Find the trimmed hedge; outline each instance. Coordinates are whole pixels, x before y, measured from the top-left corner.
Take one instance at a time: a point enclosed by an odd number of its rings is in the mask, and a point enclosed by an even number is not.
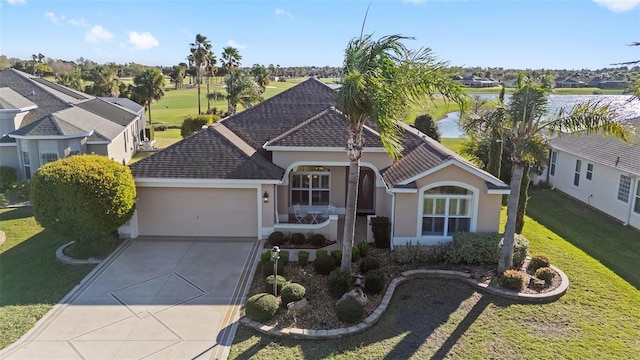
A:
[[[305,266],[308,264],[309,256],[310,255],[308,251],[299,251],[298,254],[298,262],[300,266]]]
[[[370,249],[370,246],[368,242],[362,242],[358,243],[357,247],[359,251],[360,257],[367,257],[369,253]]]
[[[515,234],[514,237],[513,265],[514,269],[520,267],[524,261],[528,254],[529,244],[528,240],[523,235],[519,234]],[[504,238],[499,243],[500,250],[502,247]]]
[[[321,255],[316,257],[314,264],[314,270],[318,273],[324,275],[328,275],[334,270],[336,266],[334,258],[330,255]]]
[[[375,269],[368,272],[365,277],[365,292],[372,294],[376,294],[381,292],[384,290],[386,283],[386,275],[382,269]]]
[[[391,232],[390,234],[391,226],[390,221],[388,217],[381,217],[380,216],[371,218],[371,224],[373,235],[375,242],[375,246],[378,248],[390,248],[390,242]]]
[[[340,298],[344,294],[349,291],[351,280],[351,275],[347,272],[341,271],[340,269],[336,269],[329,274],[328,286],[329,294],[332,298]]]
[[[266,293],[262,293],[254,295],[247,300],[246,305],[245,312],[247,316],[256,321],[263,322],[270,320],[275,314],[279,306],[277,298],[274,295]]]
[[[265,251],[267,252],[263,252],[261,255],[260,263],[263,264],[267,263],[271,261],[271,252],[269,251]]]
[[[342,251],[340,250],[335,250],[331,251],[331,256],[334,258],[336,266],[340,266],[341,265],[342,255]]]
[[[551,284],[556,275],[555,271],[549,267],[541,267],[536,270],[535,276],[539,279],[544,280],[547,285]]]
[[[281,246],[284,242],[285,238],[284,233],[283,233],[279,231],[274,231],[276,232],[271,233],[268,238],[268,242],[273,246]]]
[[[17,171],[15,168],[7,166],[0,166],[0,192],[4,192],[8,190],[11,186],[13,184],[17,182]]]
[[[524,274],[517,270],[510,269],[505,271],[500,278],[500,282],[503,287],[510,290],[519,291],[523,288],[524,284]]]
[[[360,273],[365,274],[372,270],[379,269],[381,266],[380,262],[377,259],[373,258],[364,258],[360,263],[359,267]]]
[[[275,278],[274,275],[269,275],[271,276],[266,277],[265,281],[266,283],[265,288],[265,292],[269,293],[273,293],[273,289],[274,281],[277,281],[277,294],[281,294],[280,293],[283,287],[286,283],[286,279],[282,276],[278,274]]]
[[[357,322],[361,320],[364,314],[364,309],[362,304],[355,299],[350,297],[346,297],[345,299],[337,303],[336,309],[336,313],[338,318],[342,321],[349,324]]]
[[[328,255],[328,251],[326,250],[316,250],[316,257],[323,255]]]
[[[269,262],[263,264],[263,275],[265,278],[271,275],[273,275],[274,271],[274,265],[273,261],[269,261]],[[277,267],[277,271],[278,275],[280,275],[284,273],[284,268],[285,264],[281,261],[278,261]]]
[[[304,245],[306,241],[306,238],[304,234],[300,233],[294,233],[290,235],[290,239],[288,240],[292,243],[290,244],[299,245]]]
[[[323,246],[327,241],[326,237],[322,234],[313,234],[310,238],[309,240],[310,244],[314,246],[319,247]]]
[[[281,297],[282,305],[285,306],[291,302],[302,300],[306,293],[305,287],[297,283],[289,283],[282,288],[281,293]]]
[[[497,264],[500,257],[503,238],[499,233],[481,233],[459,232],[454,235],[448,252],[446,256],[446,261],[455,264],[463,263],[470,264]],[[527,255],[529,244],[527,239],[521,235],[516,235],[514,239],[514,254],[512,266],[515,267],[522,263]]]
[[[533,256],[530,260],[528,267],[528,270],[534,272],[543,267],[549,267],[550,265],[550,261],[548,256],[542,254],[538,254],[538,255]]]

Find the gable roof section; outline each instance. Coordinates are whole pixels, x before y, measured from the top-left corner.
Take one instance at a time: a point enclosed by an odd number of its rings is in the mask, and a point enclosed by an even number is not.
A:
[[[273,164],[255,152],[251,155],[237,146],[213,127],[210,127],[195,133],[189,137],[169,147],[155,153],[129,166],[135,178],[160,178],[238,180],[280,180],[284,173],[283,169]]]
[[[311,78],[251,108],[222,120],[223,124],[256,150],[260,150],[265,143],[279,136],[297,125],[302,121],[316,115],[335,103],[334,92],[331,88],[315,79]]]
[[[568,134],[560,136],[551,140],[550,144],[552,148],[560,150],[593,162],[619,169],[622,171],[640,175],[640,117],[628,121],[636,128],[636,136],[626,143],[616,138],[599,134]]]
[[[97,98],[76,104],[78,107],[122,126],[128,126],[132,121],[136,119],[138,115],[132,111],[118,105],[113,105],[115,104]]]
[[[11,133],[10,136],[16,136],[21,137],[25,136],[42,137],[55,137],[79,135],[85,136],[90,131],[86,131],[64,121],[56,118],[52,114],[17,130]]]
[[[0,109],[13,109],[17,110],[24,111],[35,109],[37,105],[8,87],[2,87],[0,90]]]
[[[92,96],[70,88],[61,85],[56,83],[51,82],[45,79],[38,77],[32,76],[31,79],[35,82],[39,84],[42,88],[51,93],[55,96],[70,103],[74,103],[92,98]]]
[[[110,103],[115,104],[137,114],[144,110],[144,107],[127,98],[100,97],[98,98],[102,100]]]

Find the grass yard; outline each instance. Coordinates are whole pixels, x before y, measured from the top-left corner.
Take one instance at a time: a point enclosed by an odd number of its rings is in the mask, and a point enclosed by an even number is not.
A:
[[[15,341],[26,332],[93,269],[94,265],[73,266],[63,264],[56,259],[55,252],[58,247],[69,241],[46,230],[39,226],[32,215],[32,208],[17,208],[15,209],[0,209],[0,228],[5,232],[7,239],[0,247],[0,335],[0,348],[4,348]]]
[[[639,241],[638,233],[622,227],[597,213],[589,211],[574,211],[577,206],[555,192],[533,191],[529,206],[524,233],[529,240],[532,254],[545,253],[551,257],[551,261],[565,272],[571,281],[568,293],[556,302],[541,305],[517,303],[478,292],[461,282],[436,279],[415,280],[401,285],[394,296],[388,310],[377,325],[363,333],[335,340],[302,340],[276,339],[261,335],[243,326],[239,327],[230,355],[230,359],[296,359],[300,358],[311,359],[329,358],[334,359],[404,359],[409,358],[498,359],[624,359],[637,357],[640,352],[640,292],[635,285],[604,265],[604,255],[590,255],[578,246],[587,245],[592,241],[584,241],[585,224],[601,233],[610,233],[622,239],[612,244],[602,237],[600,248],[612,258],[618,259],[633,251],[636,257],[621,261],[619,273],[640,274]],[[555,206],[562,215],[550,214],[549,209]],[[505,208],[501,222],[505,222]]]

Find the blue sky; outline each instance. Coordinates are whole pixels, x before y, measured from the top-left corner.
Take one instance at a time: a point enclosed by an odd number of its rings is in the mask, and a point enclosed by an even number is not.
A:
[[[99,62],[135,63],[170,66],[184,61],[189,52],[189,44],[199,32],[212,41],[214,53],[219,56],[224,46],[231,45],[239,48],[243,67],[256,63],[289,66],[302,65],[341,66],[344,47],[352,37],[358,36],[369,1],[307,0],[291,1],[139,0],[0,0],[0,54],[26,59],[36,52],[55,59],[75,60],[82,57]],[[507,68],[592,69],[608,67],[613,63],[640,59],[640,47],[628,47],[629,42],[640,41],[640,0],[502,0],[439,0],[372,0],[364,31],[379,36],[397,33],[417,38],[407,43],[411,48],[430,47],[439,58],[457,66],[503,67]]]

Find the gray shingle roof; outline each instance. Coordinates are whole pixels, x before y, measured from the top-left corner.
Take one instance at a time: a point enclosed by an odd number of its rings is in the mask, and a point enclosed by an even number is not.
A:
[[[626,143],[616,138],[599,134],[570,134],[560,136],[551,140],[550,145],[554,148],[600,164],[617,168],[621,170],[635,174],[640,176],[640,117],[629,121],[636,128],[636,136]]]
[[[2,137],[0,137],[0,143],[16,143],[16,141],[15,139],[10,137],[6,135]]]
[[[98,98],[102,100],[111,103],[118,105],[135,113],[138,113],[145,109],[144,108],[144,107],[127,98],[100,97]]]
[[[0,109],[22,109],[32,107],[36,105],[28,99],[24,97],[8,87],[2,87],[0,90]]]
[[[133,164],[130,167],[134,177],[151,178],[204,179],[280,180],[284,174],[284,170],[265,159],[257,153],[250,156],[213,128],[211,127],[200,131],[181,141]]]
[[[126,126],[132,122],[137,116],[134,112],[104,100],[97,98],[76,104],[77,106],[92,113],[116,123],[122,126]]]

